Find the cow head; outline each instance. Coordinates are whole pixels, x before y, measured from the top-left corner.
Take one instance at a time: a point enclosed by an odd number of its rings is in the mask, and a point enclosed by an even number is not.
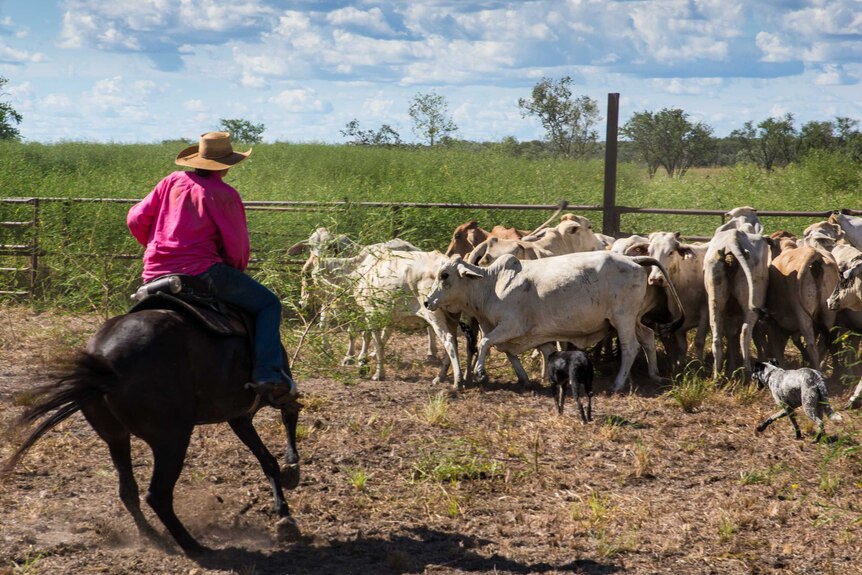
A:
[[[465,256],[488,237],[488,233],[478,225],[478,221],[472,220],[460,225],[454,230],[450,243],[445,252],[446,256],[458,255]]]
[[[839,268],[840,275],[838,283],[827,301],[827,307],[831,310],[836,311],[842,309],[849,309],[853,311],[862,311],[862,261],[857,260],[852,262],[848,265],[844,264]]]
[[[569,252],[600,251],[605,247],[593,232],[591,222],[586,218],[569,214],[573,217],[562,221],[557,225],[556,230],[569,246]]]
[[[438,269],[429,294],[424,303],[425,307],[432,312],[442,308],[446,309],[464,298],[468,287],[465,282],[484,278],[484,273],[482,269],[469,264],[465,264],[459,254],[451,257],[449,261],[443,262]]]
[[[312,233],[308,239],[300,241],[293,245],[288,249],[288,255],[295,256],[307,251],[313,255],[317,256],[324,255],[340,255],[354,247],[353,241],[343,234],[335,235],[324,227],[319,227]]]
[[[844,233],[839,224],[831,221],[821,221],[810,225],[804,230],[802,243],[806,246],[831,252],[837,243],[844,238]]]

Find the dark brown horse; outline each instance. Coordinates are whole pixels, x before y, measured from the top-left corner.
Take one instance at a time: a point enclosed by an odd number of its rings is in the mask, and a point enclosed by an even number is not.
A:
[[[282,485],[291,490],[299,483],[299,461],[296,445],[297,406],[281,409],[281,416],[287,432],[288,445],[283,468],[266,448],[253,425],[252,419],[259,406],[254,393],[243,388],[251,372],[250,347],[245,337],[218,335],[185,314],[169,309],[149,309],[112,318],[102,326],[65,376],[40,390],[41,396],[21,417],[20,424],[42,421],[8,462],[2,473],[10,472],[21,456],[44,434],[77,411],[81,412],[100,437],[106,442],[119,477],[119,495],[141,534],[159,540],[156,532],[145,518],[140,507],[138,486],[133,475],[129,436],[134,435],[148,444],[153,453],[153,471],[145,500],[187,555],[205,551],[180,522],[173,509],[173,490],[182,470],[193,429],[196,425],[226,421],[239,438],[257,458],[272,488],[280,533],[289,537],[299,535],[282,491]]]

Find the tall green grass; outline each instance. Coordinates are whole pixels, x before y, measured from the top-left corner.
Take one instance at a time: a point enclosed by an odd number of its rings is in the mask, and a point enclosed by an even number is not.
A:
[[[426,249],[445,249],[454,226],[473,218],[486,228],[498,223],[530,230],[550,216],[550,210],[452,209],[361,207],[360,202],[553,205],[563,198],[575,205],[601,205],[603,193],[604,166],[600,160],[536,159],[508,156],[498,148],[467,147],[411,148],[375,148],[306,144],[257,144],[251,157],[229,173],[227,180],[248,200],[348,201],[348,206],[269,211],[248,210],[254,272],[270,280],[287,300],[298,290],[297,270],[286,253],[288,247],[322,225],[366,243],[388,240],[396,234]],[[617,203],[624,206],[724,210],[747,204],[762,210],[824,211],[843,207],[858,208],[862,166],[839,155],[818,153],[782,170],[769,174],[751,165],[691,171],[684,178],[648,177],[646,169],[630,162],[617,166]],[[41,302],[76,309],[122,310],[128,303],[127,296],[140,274],[140,248],[127,231],[124,218],[130,203],[49,202],[39,206],[40,244],[39,297]],[[0,197],[142,199],[165,174],[177,168],[172,161],[185,142],[145,145],[103,144],[72,142],[52,144],[0,142]],[[687,235],[710,235],[721,219],[714,217],[626,214],[621,221],[623,232],[679,231]],[[26,221],[31,217],[32,205],[0,203],[0,221]],[[768,230],[787,229],[798,234],[813,220],[794,218],[763,218]],[[20,243],[22,232],[0,228],[0,243]],[[0,273],[0,291],[27,278]],[[589,211],[584,214],[600,229],[601,212]],[[9,260],[0,256],[0,268]]]

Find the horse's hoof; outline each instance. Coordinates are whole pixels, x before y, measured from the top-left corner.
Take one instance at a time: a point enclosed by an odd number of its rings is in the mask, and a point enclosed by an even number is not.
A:
[[[293,464],[283,464],[280,468],[280,480],[283,488],[289,490],[293,490],[299,485],[300,479],[300,466],[297,462]]]
[[[200,557],[205,555],[210,552],[212,552],[210,548],[200,544],[194,541],[193,544],[187,544],[183,546],[183,551],[187,557]]]
[[[346,357],[342,360],[341,365],[344,366],[350,366],[354,364],[355,362],[354,358],[350,357]]]
[[[297,523],[293,517],[288,516],[286,517],[282,517],[276,524],[276,531],[278,540],[284,542],[298,541],[301,536],[301,533]]]

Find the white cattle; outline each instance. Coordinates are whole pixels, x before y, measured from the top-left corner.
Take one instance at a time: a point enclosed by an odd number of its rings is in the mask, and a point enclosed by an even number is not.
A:
[[[594,234],[600,243],[603,249],[610,250],[616,239],[612,236],[600,233],[594,231],[591,221],[585,217],[569,213],[561,216],[561,221],[576,221],[587,226],[588,229],[593,230]],[[593,251],[591,250],[581,250],[584,251]]]
[[[587,219],[579,216],[580,220],[563,220],[554,228],[547,228],[533,236],[528,236],[519,240],[509,240],[490,237],[474,249],[466,258],[470,264],[486,266],[505,254],[510,254],[521,260],[532,260],[577,252],[596,251],[604,251],[604,246],[592,231]]]
[[[342,364],[347,365],[355,362],[364,363],[368,350],[368,338],[363,336],[362,346],[357,356],[355,345],[356,332],[349,317],[357,315],[353,293],[358,278],[357,271],[360,265],[368,258],[375,258],[389,250],[418,251],[417,247],[404,240],[398,238],[385,242],[361,247],[357,255],[350,257],[328,257],[318,249],[314,249],[302,269],[299,305],[302,309],[315,310],[322,325],[332,324],[333,315],[347,316],[348,345]],[[428,335],[428,356],[436,356],[436,336],[429,326]]]
[[[855,311],[862,311],[862,252],[849,244],[839,244],[831,251],[837,263],[840,275],[838,283],[828,299],[828,307],[832,310],[849,309]]]
[[[288,249],[288,255],[295,256],[307,251],[312,255],[320,255],[324,254],[337,255],[344,253],[348,253],[357,246],[350,238],[343,234],[335,235],[325,227],[318,227],[310,236],[308,239],[300,241],[293,245]]]
[[[804,230],[803,234],[802,245],[827,252],[831,252],[838,242],[843,241],[844,237],[844,233],[838,224],[827,221],[821,221],[810,225]]]
[[[629,254],[627,253],[631,246],[638,244],[649,244],[649,238],[636,234],[623,238],[619,238],[614,241],[610,249],[610,251],[623,255],[646,255],[644,254]]]
[[[576,253],[532,261],[521,261],[506,254],[486,269],[464,262],[457,256],[441,264],[426,304],[429,310],[447,310],[454,313],[466,313],[478,319],[484,335],[479,342],[475,375],[480,382],[486,380],[485,359],[492,345],[507,354],[514,366],[520,383],[528,384],[528,377],[516,355],[539,346],[547,356],[553,349],[551,342],[564,341],[584,349],[601,341],[611,328],[615,328],[620,342],[621,364],[613,386],[613,391],[620,391],[627,380],[640,343],[646,351],[650,378],[658,379],[654,333],[639,321],[649,309],[645,298],[650,265],[661,265],[654,258],[630,258],[604,250],[597,252]],[[678,318],[670,328],[674,329],[683,319]]]
[[[725,231],[731,229],[738,229],[749,233],[762,234],[764,228],[761,223],[757,214],[757,210],[748,206],[734,208],[724,214],[729,220],[717,228],[715,232]]]
[[[841,212],[837,212],[832,214],[829,218],[829,222],[836,224],[840,227],[844,235],[844,239],[854,247],[858,249],[862,249],[862,217],[849,215]]]
[[[732,228],[716,233],[710,241],[704,259],[704,283],[706,287],[714,361],[714,377],[718,378],[724,358],[722,344],[728,319],[735,320],[728,315],[733,307],[727,305],[734,300],[741,311],[740,348],[746,376],[751,373],[750,347],[753,329],[764,306],[768,281],[769,245],[763,236]],[[732,328],[729,333],[736,331]]]
[[[678,294],[685,320],[681,327],[664,342],[669,346],[668,353],[677,369],[683,366],[687,348],[687,332],[695,327],[694,356],[702,361],[709,318],[706,290],[704,283],[703,264],[708,245],[681,243],[679,232],[652,232],[645,241],[632,243],[626,248],[625,255],[632,256],[648,255],[661,262]],[[652,268],[648,279],[649,285],[669,289],[665,278],[658,268]],[[673,298],[667,298],[671,305],[669,312],[675,315],[681,311],[674,308]]]
[[[446,378],[450,363],[453,370],[454,388],[458,388],[462,380],[456,342],[458,324],[457,317],[442,310],[432,311],[425,308],[424,303],[435,280],[437,269],[449,259],[439,252],[387,250],[365,258],[355,271],[356,281],[352,296],[360,308],[365,329],[374,339],[377,363],[373,379],[385,380],[385,329],[393,325],[401,327],[421,326],[427,324],[443,344],[446,354],[439,374],[434,383]]]

